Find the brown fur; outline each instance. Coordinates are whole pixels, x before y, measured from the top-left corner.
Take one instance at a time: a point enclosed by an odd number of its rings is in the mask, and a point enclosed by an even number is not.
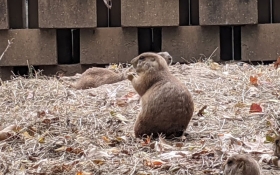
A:
[[[80,78],[74,83],[69,83],[66,81],[64,81],[67,84],[76,89],[82,89],[95,88],[105,84],[112,84],[127,79],[127,73],[128,73],[130,69],[129,68],[122,73],[116,73],[111,70],[105,68],[101,68],[93,67],[88,69],[82,74],[78,74],[74,77],[76,78]],[[171,64],[173,59],[171,55],[167,52],[160,52],[156,54],[158,54],[162,56],[166,61],[169,64]],[[65,80],[67,78],[62,78],[62,80]]]
[[[224,170],[223,175],[259,175],[261,174],[259,165],[256,160],[251,157],[248,155],[233,155],[227,159],[224,165]]]
[[[126,79],[126,77],[125,73],[116,73],[111,70],[104,68],[93,67],[88,69],[87,69],[74,84],[70,84],[73,88],[78,89],[82,89],[95,88],[102,85],[106,84],[110,84],[118,82]]]
[[[173,61],[173,57],[167,52],[159,52],[156,54],[158,54],[163,57],[166,61],[168,65],[171,65]]]
[[[177,136],[181,136],[187,127],[189,122],[191,119],[193,114],[194,108],[192,97],[186,86],[182,84],[179,80],[170,73],[167,63],[163,57],[154,53],[146,52],[132,59],[131,63],[136,70],[137,76],[129,75],[128,78],[131,81],[134,88],[141,97],[141,102],[142,108],[136,120],[134,128],[135,136],[140,137],[145,134],[149,135],[153,134],[156,138],[161,133],[166,135],[168,137]]]
[[[279,136],[275,139],[274,144],[274,156],[277,156],[280,160],[280,136]]]

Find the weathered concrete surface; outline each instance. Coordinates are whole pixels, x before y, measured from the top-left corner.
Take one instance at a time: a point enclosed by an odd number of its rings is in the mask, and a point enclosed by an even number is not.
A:
[[[118,28],[98,28],[94,30],[88,29],[80,29],[80,64],[92,64],[96,63],[98,64],[111,63],[126,62],[130,62],[132,58],[138,55],[138,45],[137,32],[137,28],[122,28],[116,27]]]
[[[8,11],[7,0],[0,0],[0,29],[7,29],[9,28],[8,15]]]
[[[279,43],[280,39],[280,24],[260,24],[256,26],[246,26],[242,27],[241,32],[241,38],[242,56],[242,60],[245,61],[272,61],[277,59],[280,55],[280,47]]]
[[[200,58],[200,54],[204,54],[205,56],[209,57],[214,50],[219,47],[215,53],[213,59],[216,61],[220,60],[220,55],[219,26],[209,26],[205,27],[195,26],[183,26],[181,27],[166,27],[162,28],[162,51],[168,51],[173,57],[175,62],[179,62],[192,61]],[[181,58],[183,56],[184,60]]]
[[[256,0],[199,0],[199,7],[200,25],[228,25],[249,24],[257,24],[258,22],[258,1]]]
[[[27,65],[27,60],[30,65],[52,65],[57,63],[56,35],[56,31],[53,29],[42,30],[36,29],[16,29],[14,30],[0,30],[0,54],[4,51],[8,44],[8,40],[14,42],[10,46],[0,62],[0,66],[18,66]]]
[[[43,75],[51,76],[61,74],[61,73],[65,76],[73,76],[77,73],[82,73],[86,70],[80,65],[82,64],[72,64],[66,65],[67,64],[63,65],[59,65],[45,66],[39,66],[39,69],[42,70],[43,70]]]
[[[96,4],[96,0],[43,0],[39,0],[38,6],[39,24],[39,28],[95,28],[97,25]]]
[[[127,27],[133,27],[137,26],[141,27],[148,26],[179,26],[179,0],[122,0],[121,3],[121,20],[122,26]]]

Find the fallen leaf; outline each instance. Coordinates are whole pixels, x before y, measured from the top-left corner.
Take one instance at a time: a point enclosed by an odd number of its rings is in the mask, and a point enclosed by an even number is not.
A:
[[[70,147],[66,148],[65,152],[66,151],[67,152],[73,153],[79,155],[77,154],[82,154],[85,152],[81,149],[79,148],[75,148]]]
[[[200,116],[204,116],[202,115],[206,113],[204,111],[207,107],[207,105],[203,106],[198,112],[197,115]]]
[[[110,143],[111,141],[108,137],[104,136],[102,136],[102,138],[106,143]]]
[[[118,113],[112,111],[110,112],[111,116],[112,116],[116,118],[121,121],[130,121],[126,119],[126,117]]]
[[[47,114],[46,113],[45,111],[39,111],[38,110],[37,115],[38,118],[43,117]]]
[[[260,105],[255,103],[252,103],[250,109],[249,113],[253,113],[262,112],[262,109]]]
[[[213,70],[219,70],[221,68],[219,64],[215,62],[211,62],[213,63],[210,63],[210,68]]]
[[[143,139],[144,142],[142,142],[142,146],[146,146],[150,144],[151,140],[151,137],[150,136],[146,136],[148,137]]]
[[[75,174],[77,175],[82,175],[84,174],[80,171]]]
[[[164,163],[166,163],[166,162],[162,162],[164,161],[157,159],[159,160],[152,160],[144,159],[144,164],[147,166],[154,168],[162,166]]]
[[[274,68],[277,69],[280,64],[280,57],[278,57],[278,58],[274,64]]]
[[[208,155],[212,153],[214,154],[215,153],[208,151],[210,150],[203,149],[205,150],[202,150],[198,152],[192,154],[192,158],[195,159],[200,159],[202,155],[208,154],[206,155]]]
[[[274,143],[272,142],[274,142],[274,138],[268,134],[266,134],[266,141]]]
[[[22,133],[24,134],[23,135],[25,139],[33,139],[33,137],[29,135],[30,134],[26,131]]]
[[[125,99],[116,99],[116,104],[121,107],[124,107],[128,105],[127,102],[127,100]]]
[[[38,140],[39,143],[45,143],[45,138],[44,137],[40,137]]]
[[[250,76],[250,83],[253,85],[258,85],[258,80],[257,76]]]
[[[101,165],[105,163],[105,160],[96,159],[92,161],[94,162],[94,163],[98,165]]]
[[[56,149],[53,151],[59,152],[66,151],[67,147],[66,146],[62,146],[62,147]]]

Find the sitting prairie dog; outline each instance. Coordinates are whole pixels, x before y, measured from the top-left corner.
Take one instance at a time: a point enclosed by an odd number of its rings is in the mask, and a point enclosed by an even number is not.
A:
[[[135,136],[140,137],[144,135],[149,135],[153,134],[156,138],[161,133],[166,135],[168,137],[181,136],[187,127],[193,115],[194,105],[192,97],[186,86],[180,82],[177,78],[173,76],[169,70],[168,64],[164,58],[158,54],[147,52],[141,54],[133,59],[132,59],[131,63],[135,69],[137,74],[136,76],[129,74],[128,78],[131,82],[134,88],[141,97],[141,104],[142,108],[137,117],[134,127]]]
[[[166,61],[168,65],[171,65],[173,61],[173,57],[167,52],[166,51],[164,52],[160,52],[156,53],[163,57]]]
[[[234,155],[228,158],[223,166],[224,166],[223,175],[260,175],[261,173],[261,171],[259,165],[256,160],[251,157],[248,155],[241,155],[237,154],[239,155]]]
[[[116,73],[113,71],[106,68],[102,68],[94,67],[88,69],[82,74],[78,74],[74,76],[72,77],[74,78],[67,78],[69,79],[78,78],[78,80],[74,83],[63,81],[67,84],[76,89],[82,89],[95,88],[105,84],[111,84],[119,82],[123,80],[127,79],[127,74],[131,69],[131,67],[128,68],[123,71],[125,72],[120,73]],[[167,52],[160,52],[156,54],[162,55],[168,64],[172,64],[172,56]],[[62,80],[65,80],[68,79],[63,77]]]

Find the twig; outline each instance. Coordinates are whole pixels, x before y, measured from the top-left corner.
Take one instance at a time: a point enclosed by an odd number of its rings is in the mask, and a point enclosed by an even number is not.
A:
[[[0,57],[0,61],[1,61],[4,55],[7,51],[8,49],[11,45],[12,44],[14,43],[12,42],[14,38],[12,38],[10,42],[10,40],[8,40],[8,44],[6,48],[3,52]]]

